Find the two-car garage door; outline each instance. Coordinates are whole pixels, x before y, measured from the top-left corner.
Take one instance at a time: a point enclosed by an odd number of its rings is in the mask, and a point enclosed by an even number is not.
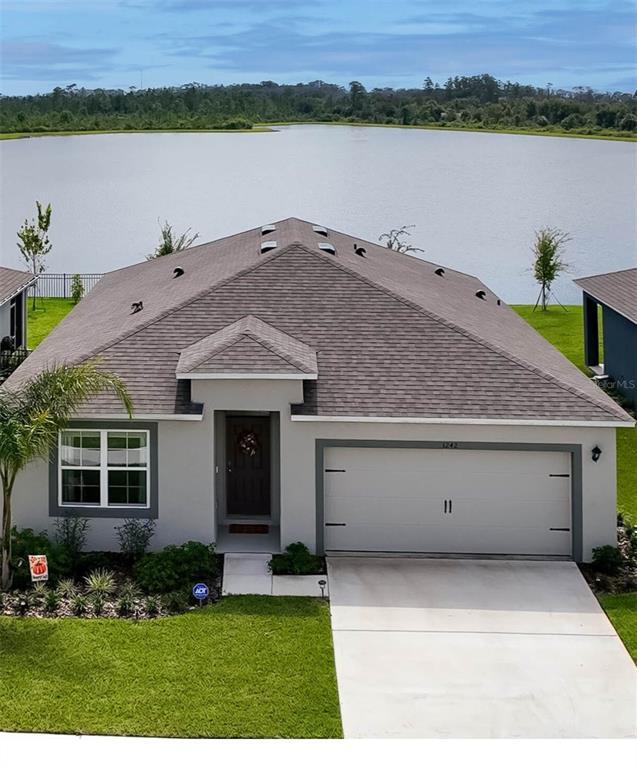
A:
[[[570,453],[520,450],[481,450],[413,448],[328,447],[324,451],[324,546],[326,551],[369,551],[485,554],[572,555]]]

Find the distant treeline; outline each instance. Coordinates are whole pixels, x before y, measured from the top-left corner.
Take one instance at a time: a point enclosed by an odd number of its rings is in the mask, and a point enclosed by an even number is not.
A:
[[[0,133],[63,131],[171,129],[245,129],[259,123],[313,121],[366,123],[545,131],[563,131],[587,135],[634,135],[637,129],[637,94],[599,92],[586,87],[578,87],[568,91],[501,81],[486,75],[449,78],[443,85],[426,78],[421,88],[404,89],[378,88],[368,90],[356,80],[347,88],[319,81],[294,85],[281,85],[270,81],[226,86],[189,83],[181,86],[128,91],[78,88],[75,84],[55,88],[51,93],[28,96],[0,96]]]

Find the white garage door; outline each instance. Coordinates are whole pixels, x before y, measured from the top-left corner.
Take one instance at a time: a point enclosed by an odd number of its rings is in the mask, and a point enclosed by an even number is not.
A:
[[[325,448],[324,546],[327,551],[362,551],[501,554],[571,555],[571,454],[559,452],[504,451],[448,449],[356,448]]]

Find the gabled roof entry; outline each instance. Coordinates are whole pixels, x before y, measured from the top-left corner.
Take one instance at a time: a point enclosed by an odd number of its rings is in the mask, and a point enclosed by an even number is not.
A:
[[[637,267],[623,270],[580,278],[573,281],[584,291],[600,303],[605,305],[630,321],[637,324]]]
[[[317,355],[309,346],[253,316],[248,315],[191,345],[181,352],[176,370],[176,379],[221,379],[238,378],[261,379],[318,379]]]

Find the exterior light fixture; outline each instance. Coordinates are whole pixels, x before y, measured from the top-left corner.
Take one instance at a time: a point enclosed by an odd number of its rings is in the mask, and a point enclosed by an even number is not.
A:
[[[321,597],[324,598],[325,596],[325,588],[327,583],[325,579],[318,580],[318,584],[321,590]]]
[[[592,449],[591,456],[593,462],[597,462],[599,459],[602,453],[602,449],[597,446],[597,445]]]

